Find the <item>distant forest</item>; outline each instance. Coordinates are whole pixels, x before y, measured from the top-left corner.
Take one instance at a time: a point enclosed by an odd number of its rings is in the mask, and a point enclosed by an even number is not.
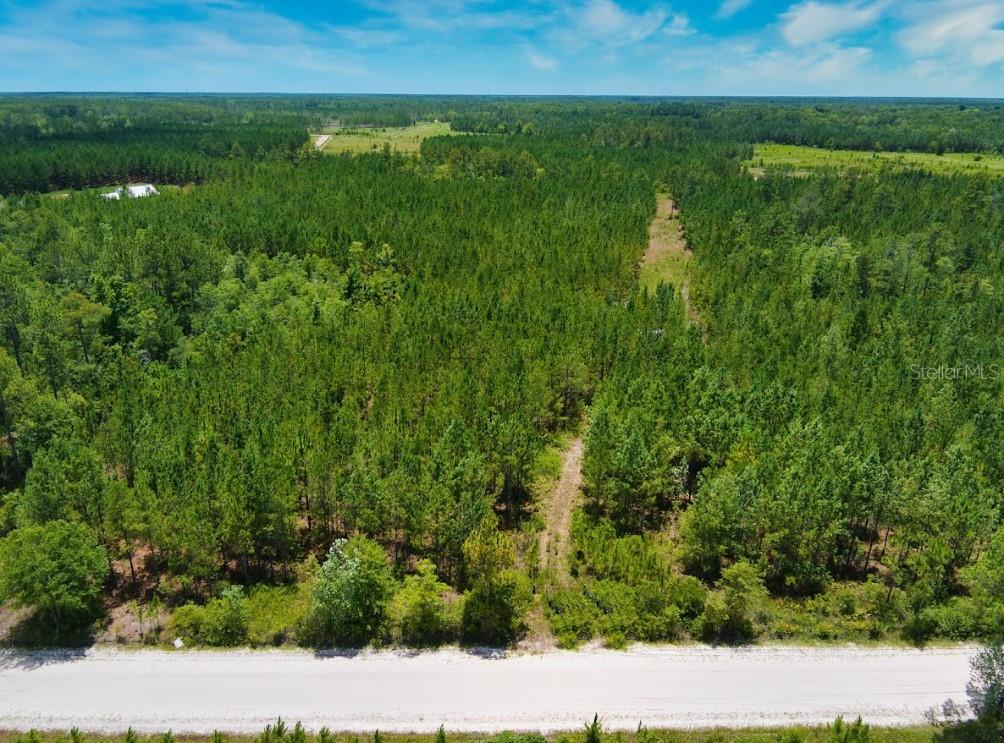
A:
[[[982,173],[936,174],[919,169],[798,173],[772,168],[756,178],[742,166],[759,142],[884,151],[1004,153],[1004,105],[998,102],[708,101],[443,97],[12,96],[0,99],[0,571],[1,612],[24,613],[8,642],[66,643],[89,638],[127,611],[140,618],[142,640],[156,643],[178,635],[202,644],[510,643],[546,625],[563,646],[601,637],[614,646],[633,640],[976,638],[1004,634],[1004,181]],[[564,440],[584,436],[584,494],[571,524],[572,556],[567,577],[538,570],[537,536],[546,526],[541,504]],[[688,296],[702,320],[689,319],[679,287],[666,282],[650,294],[636,280],[659,193],[671,194],[693,256]],[[327,156],[315,151],[308,133],[337,126],[403,126],[436,119],[467,135],[427,139],[416,157],[391,153]],[[105,202],[88,189],[137,181],[179,186],[156,197]]]

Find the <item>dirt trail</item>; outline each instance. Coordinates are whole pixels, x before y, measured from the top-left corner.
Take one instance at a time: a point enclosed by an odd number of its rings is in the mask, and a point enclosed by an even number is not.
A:
[[[569,555],[571,544],[571,518],[579,499],[582,483],[582,457],[584,445],[581,436],[571,441],[562,454],[561,476],[545,505],[545,527],[540,535],[539,548],[541,573],[550,571],[555,579],[565,585],[569,579]]]
[[[326,144],[332,139],[332,135],[313,135],[313,142],[315,149],[322,152]]]
[[[209,733],[214,730],[256,734],[279,717],[313,731],[325,725],[336,731],[435,731],[442,723],[448,731],[577,730],[597,712],[610,730],[635,729],[640,721],[650,727],[736,727],[827,723],[840,714],[878,725],[925,724],[924,713],[951,697],[963,703],[973,647],[920,650],[845,646],[829,648],[773,648],[634,647],[624,651],[591,650],[520,654],[447,650],[423,653],[363,652],[328,655],[288,651],[185,652],[92,650],[75,653],[0,653],[0,730],[79,729],[101,733],[123,732],[129,726],[141,733]]]
[[[703,327],[700,315],[690,298],[689,264],[692,254],[687,243],[679,218],[679,211],[672,199],[667,194],[657,194],[657,211],[649,227],[649,243],[642,261],[643,278],[645,278],[645,268],[649,268],[651,272],[649,280],[653,285],[660,279],[671,281],[678,286],[687,314],[691,321]]]

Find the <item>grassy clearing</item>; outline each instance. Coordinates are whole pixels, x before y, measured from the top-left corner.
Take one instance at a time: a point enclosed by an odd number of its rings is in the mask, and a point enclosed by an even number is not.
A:
[[[659,283],[671,283],[679,289],[686,283],[687,269],[691,257],[682,234],[677,212],[671,199],[665,195],[659,195],[657,201],[657,212],[649,228],[649,245],[645,253],[639,272],[639,281],[650,292],[654,292]]]
[[[918,168],[941,174],[960,173],[985,173],[1004,176],[1004,156],[975,153],[946,153],[941,155],[917,152],[875,152],[851,150],[833,150],[813,147],[775,144],[759,144],[755,146],[753,159],[744,164],[756,176],[763,175],[769,167],[788,170],[796,174],[807,174],[819,169],[850,170],[873,170],[881,167]]]
[[[639,277],[640,283],[647,288],[650,293],[654,292],[659,283],[668,283],[678,288],[684,285],[688,272],[688,267],[691,257],[690,252],[669,252],[661,255],[651,262],[645,263],[641,266]]]
[[[379,151],[388,145],[393,151],[405,154],[413,154],[418,153],[422,141],[429,137],[455,135],[449,122],[419,122],[409,127],[391,127],[367,129],[331,129],[324,132],[331,135],[331,139],[325,144],[322,151],[329,154],[352,153],[363,153]]]

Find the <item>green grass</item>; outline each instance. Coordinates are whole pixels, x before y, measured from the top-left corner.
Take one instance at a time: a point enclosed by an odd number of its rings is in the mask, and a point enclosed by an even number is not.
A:
[[[785,169],[797,175],[803,175],[819,169],[850,170],[874,170],[881,167],[918,168],[941,174],[983,172],[996,175],[1004,175],[1004,156],[978,153],[946,153],[941,155],[917,152],[875,152],[851,150],[834,150],[804,146],[772,144],[756,144],[753,159],[744,163],[754,175],[763,175],[766,169],[773,168]]]
[[[322,133],[333,135],[322,150],[327,154],[351,153],[362,153],[380,151],[388,144],[393,151],[405,154],[418,154],[422,140],[432,137],[458,134],[453,132],[449,122],[435,122],[419,122],[409,127],[391,127],[367,129],[329,129]]]
[[[259,586],[252,589],[248,601],[248,607],[250,612],[249,633],[249,642],[255,646],[277,646],[290,643],[293,639],[297,628],[309,612],[310,606],[310,585],[304,582],[294,586]]]
[[[718,729],[688,730],[644,730],[640,733],[628,732],[602,733],[602,743],[830,743],[841,740],[826,726],[783,728],[755,728],[744,730]],[[863,740],[869,743],[961,743],[967,739],[962,728],[958,737],[952,729],[943,731],[930,727],[898,728],[881,728],[871,727],[867,738],[849,738],[845,740]],[[586,737],[582,731],[541,735],[533,733],[504,733],[493,735],[470,733],[452,733],[446,729],[446,740],[450,743],[585,743]],[[0,743],[66,743],[70,739],[65,732],[33,732],[27,735],[11,732],[0,732]],[[380,732],[379,739],[388,743],[435,743],[436,734],[400,734]],[[274,742],[301,740],[305,743],[315,743],[319,736],[307,734],[300,738],[293,734],[294,721],[287,721],[285,734],[280,737],[274,734],[267,739]],[[84,743],[126,743],[126,734],[98,736],[83,734],[77,739]],[[337,734],[325,738],[332,743],[370,743],[375,736]],[[178,735],[169,739],[181,743],[209,743],[217,739],[212,736]],[[246,735],[220,735],[218,739],[228,743],[250,743],[264,739]],[[140,743],[165,743],[165,736],[134,735],[129,739]]]
[[[690,252],[666,253],[651,261],[642,264],[639,274],[639,281],[642,286],[646,287],[649,293],[653,293],[660,282],[671,284],[678,289],[683,286],[686,281],[691,256]]]

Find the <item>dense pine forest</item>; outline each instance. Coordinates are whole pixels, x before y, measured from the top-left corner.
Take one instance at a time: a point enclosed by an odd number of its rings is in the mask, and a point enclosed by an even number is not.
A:
[[[354,97],[12,96],[0,99],[0,595],[0,628],[9,643],[59,644],[91,640],[222,645],[504,644],[550,637],[568,647],[597,637],[616,647],[628,641],[798,639],[907,640],[984,638],[1004,634],[1004,250],[1004,180],[987,173],[886,169],[750,172],[743,165],[760,141],[882,151],[1003,153],[1001,103]],[[569,563],[555,570],[537,551],[563,450],[573,436],[584,440],[582,493],[571,517]],[[433,119],[451,123],[453,136],[425,139],[419,153],[324,154],[314,148],[311,132],[403,126]],[[648,291],[637,282],[659,194],[669,194],[693,257],[685,279]],[[158,184],[159,196],[106,201],[94,192],[137,180]]]

